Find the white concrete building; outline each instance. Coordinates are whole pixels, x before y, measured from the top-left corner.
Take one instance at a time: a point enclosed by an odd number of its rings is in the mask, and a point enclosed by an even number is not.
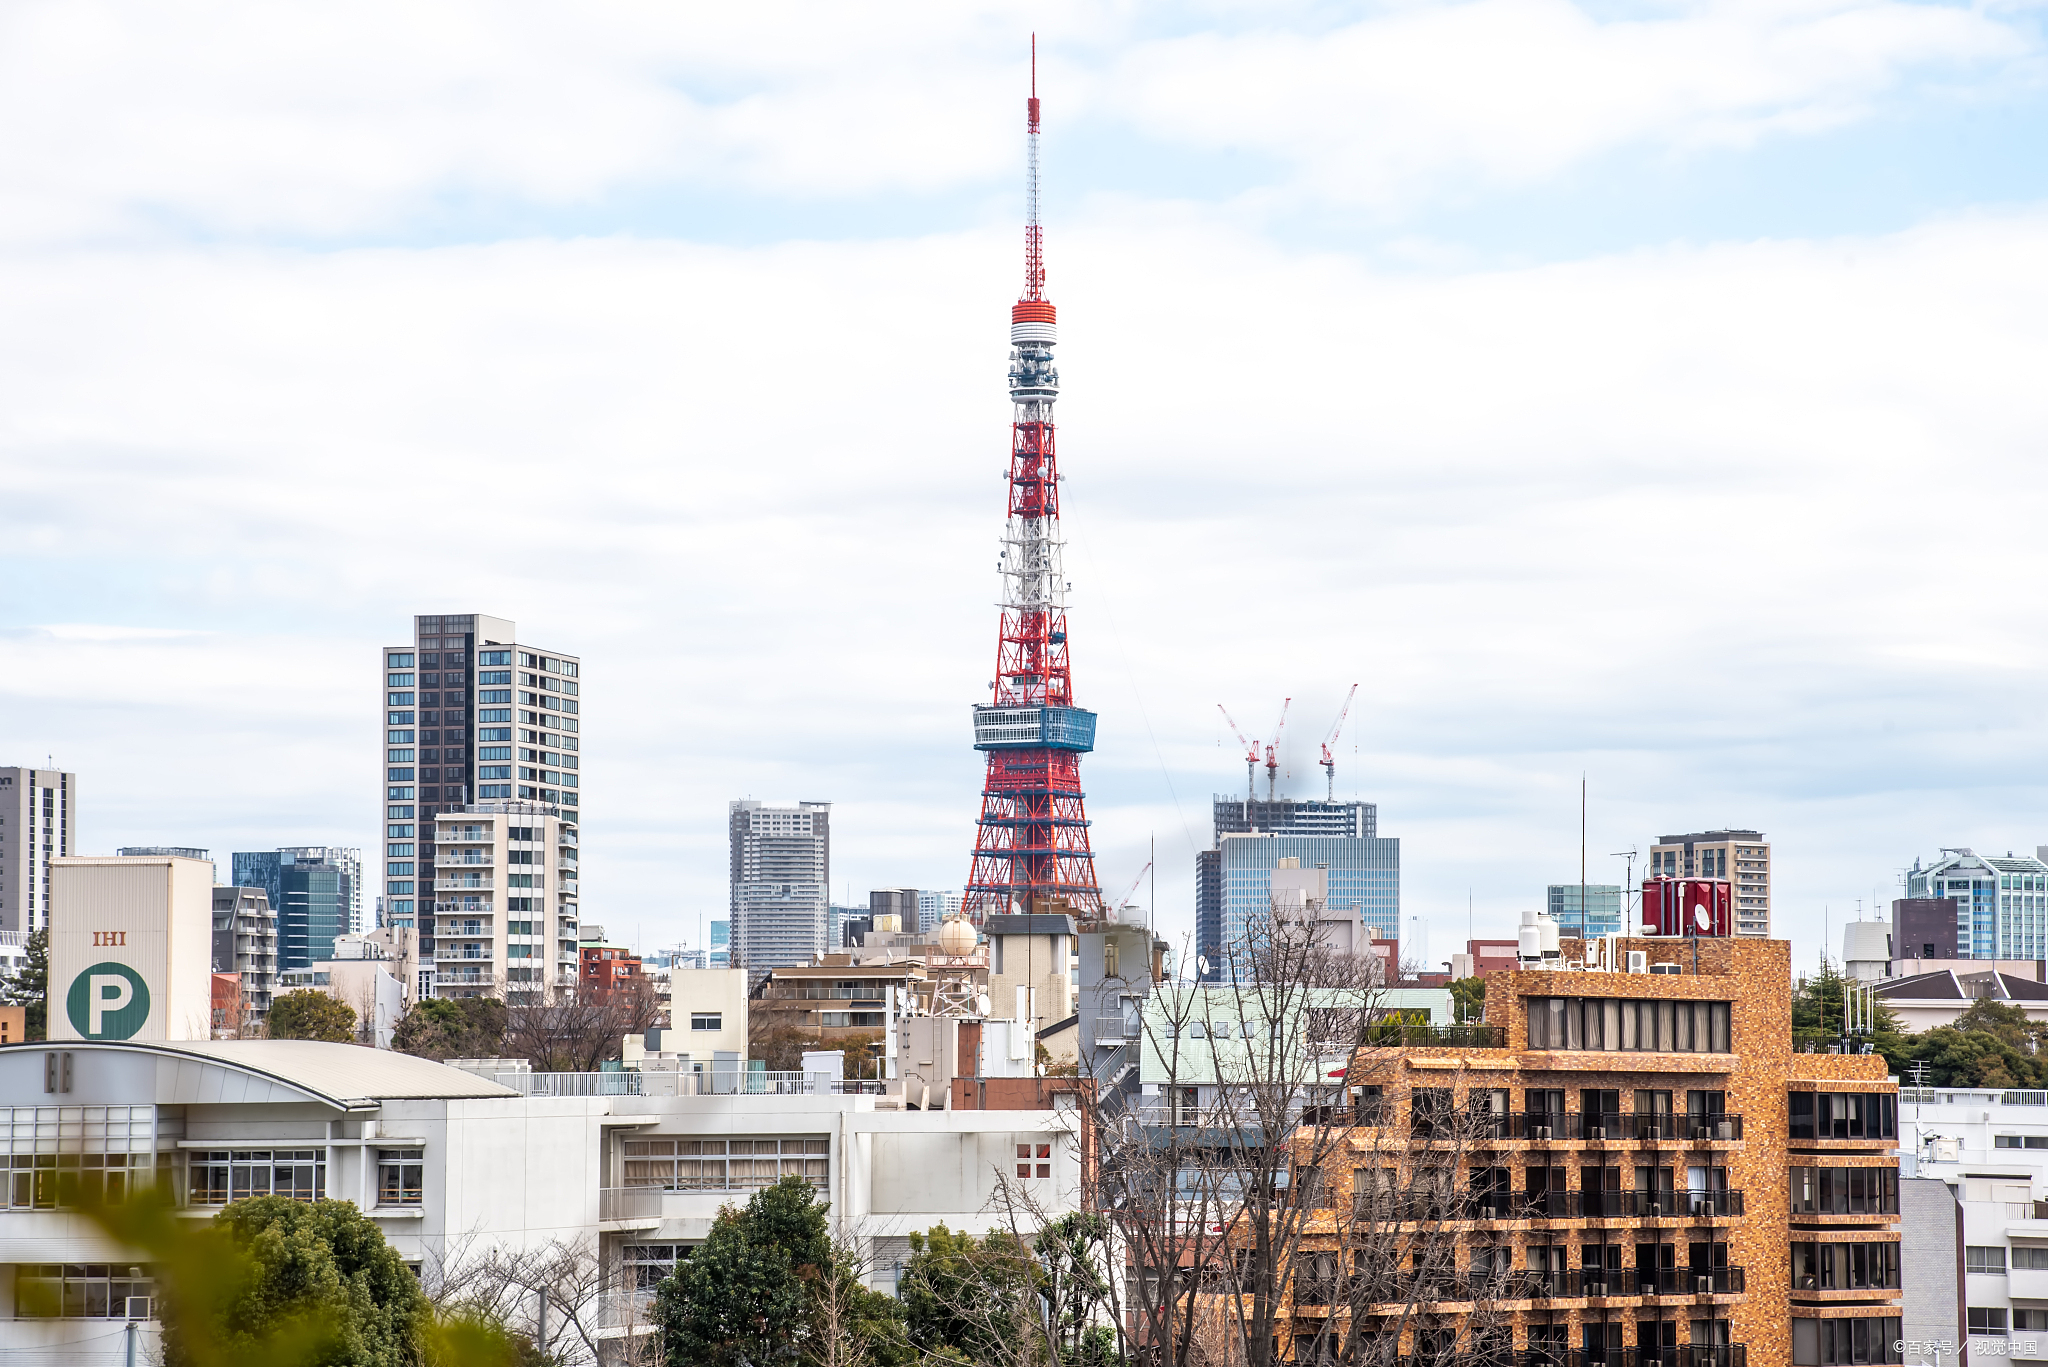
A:
[[[358,1041],[384,1050],[391,1047],[393,1031],[405,1012],[405,987],[397,973],[404,973],[404,966],[388,957],[385,943],[373,936],[342,935],[335,939],[335,958],[301,968],[284,970],[278,977],[278,991],[287,992],[308,988],[324,991],[349,1007],[357,1016]]]
[[[644,1325],[654,1286],[709,1230],[719,1208],[791,1174],[815,1184],[838,1228],[873,1259],[872,1282],[889,1290],[910,1234],[939,1223],[980,1234],[995,1228],[998,1187],[1013,1181],[1055,1212],[1079,1207],[1082,1115],[1076,1110],[918,1112],[887,1108],[883,1098],[834,1092],[831,1078],[797,1079],[791,1094],[699,1095],[679,1084],[664,1095],[582,1095],[644,1082],[641,1074],[512,1075],[513,1086],[439,1063],[356,1046],[290,1040],[7,1046],[0,1055],[0,1132],[14,1176],[0,1193],[0,1360],[122,1364],[130,1315],[143,1323],[142,1361],[155,1360],[151,1270],[128,1261],[85,1220],[56,1206],[59,1173],[123,1173],[122,1182],[169,1182],[180,1205],[202,1212],[252,1193],[352,1200],[378,1223],[403,1259],[431,1274],[444,1259],[558,1243],[586,1247],[609,1269],[606,1289],[578,1310],[620,1335]],[[17,1293],[25,1279],[61,1281],[63,1315],[37,1318]]]
[[[1931,1305],[1921,1318],[1929,1322],[1942,1311],[1951,1342],[1942,1359],[1950,1365],[1965,1333],[1973,1360],[2004,1357],[2048,1362],[2048,1091],[1901,1087],[1900,1091],[1901,1180],[1932,1179],[1945,1183],[1959,1207],[1960,1239],[1946,1234],[1937,1213],[1916,1223],[1909,1209],[1902,1240],[1902,1283],[1907,1289],[1906,1319],[1912,1328],[1915,1295],[1944,1284],[1944,1269],[1961,1257],[1963,1290],[1961,1306]],[[1932,1351],[1906,1355],[1907,1363],[1936,1364]],[[1908,1333],[1909,1340],[1934,1339],[1932,1332]]]
[[[578,970],[577,832],[574,820],[553,806],[515,801],[470,803],[436,816],[432,944],[434,995],[441,997],[503,996],[510,1001],[576,985]],[[423,925],[418,945],[426,953],[427,935]]]

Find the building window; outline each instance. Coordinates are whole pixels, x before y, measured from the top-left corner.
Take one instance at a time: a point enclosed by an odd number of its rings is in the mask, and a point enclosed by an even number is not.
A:
[[[626,1244],[621,1247],[622,1262],[631,1277],[633,1289],[645,1293],[653,1293],[662,1282],[672,1277],[678,1264],[690,1256],[691,1246],[676,1244]]]
[[[1557,998],[1525,998],[1528,1012],[1528,1047],[1535,1049],[1724,1053],[1730,1051],[1730,1004],[1726,1002]]]
[[[1994,1147],[2002,1149],[2048,1149],[2048,1135],[2040,1136],[1998,1135],[1994,1137]]]
[[[378,1206],[417,1206],[423,1203],[423,1150],[416,1148],[378,1150]]]
[[[120,1201],[153,1177],[154,1107],[0,1107],[0,1143],[12,1149],[0,1162],[10,1165],[4,1190],[0,1190],[0,1207],[19,1209],[56,1209],[61,1191],[68,1197],[76,1187],[88,1198]],[[60,1134],[70,1152],[56,1154]]]
[[[242,1150],[194,1152],[190,1162],[190,1205],[215,1206],[254,1196],[275,1195],[306,1201],[324,1199],[325,1152],[322,1148],[297,1150]]]
[[[2010,1266],[2016,1269],[2037,1270],[2048,1270],[2048,1247],[2032,1247],[2016,1246],[2010,1250]]]
[[[2006,1249],[2001,1246],[1967,1246],[1966,1251],[1966,1272],[1971,1274],[2004,1275],[2006,1271]]]
[[[1896,1095],[1887,1093],[1792,1093],[1789,1099],[1790,1139],[1896,1139]]]
[[[784,1176],[800,1176],[822,1191],[829,1184],[829,1139],[821,1136],[800,1138],[720,1139],[633,1139],[624,1141],[624,1184],[629,1187],[655,1187],[670,1190],[749,1190],[772,1186]]]
[[[142,1267],[98,1264],[42,1265],[23,1265],[17,1271],[15,1313],[18,1318],[109,1319],[154,1319],[153,1284]]]
[[[691,1012],[689,1028],[693,1031],[722,1031],[722,1013]]]
[[[1016,1143],[1016,1174],[1018,1178],[1050,1178],[1052,1174],[1051,1162],[1052,1146],[1049,1141],[1033,1141]]]
[[[1897,1317],[1860,1317],[1839,1319],[1793,1319],[1792,1324],[1792,1360],[1796,1367],[1834,1367],[1838,1364],[1884,1364],[1901,1362],[1901,1319]]]
[[[2005,1308],[1993,1307],[1969,1307],[1967,1311],[1968,1333],[1972,1336],[2005,1336],[2008,1326],[2008,1313]]]

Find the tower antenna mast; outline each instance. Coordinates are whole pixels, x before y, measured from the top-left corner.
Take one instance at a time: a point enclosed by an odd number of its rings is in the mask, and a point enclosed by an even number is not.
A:
[[[1040,199],[1041,104],[1036,92],[1035,39],[1033,34],[1027,117],[1025,265],[1022,294],[1011,310],[1009,384],[1013,415],[1001,584],[998,658],[990,702],[974,709],[975,748],[987,755],[987,774],[963,912],[978,925],[991,915],[1047,911],[1095,922],[1104,917],[1079,773],[1080,757],[1093,749],[1096,715],[1075,705],[1071,676],[1053,407],[1060,381],[1052,357],[1057,338],[1055,306],[1046,298]]]

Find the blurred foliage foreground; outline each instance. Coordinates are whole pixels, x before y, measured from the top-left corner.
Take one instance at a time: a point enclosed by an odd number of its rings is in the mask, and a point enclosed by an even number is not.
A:
[[[263,1197],[239,1201],[206,1222],[194,1221],[148,1190],[118,1204],[99,1202],[82,1190],[64,1203],[78,1209],[154,1274],[166,1367],[511,1367],[542,1360],[524,1337],[473,1313],[436,1313],[416,1277],[386,1241],[380,1229],[350,1202]]]

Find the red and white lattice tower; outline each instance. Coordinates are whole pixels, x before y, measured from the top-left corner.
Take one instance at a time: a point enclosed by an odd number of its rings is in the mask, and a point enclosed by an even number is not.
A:
[[[1093,921],[1103,915],[1080,779],[1080,756],[1092,749],[1096,716],[1074,705],[1070,668],[1053,413],[1059,381],[1052,357],[1056,336],[1056,309],[1045,297],[1039,186],[1040,101],[1035,94],[1035,39],[1032,92],[1027,104],[1028,167],[1024,289],[1012,312],[1009,384],[1013,407],[1013,432],[1001,566],[1002,614],[992,703],[974,708],[975,747],[987,753],[987,777],[964,910],[977,925],[992,915],[1059,909]]]

